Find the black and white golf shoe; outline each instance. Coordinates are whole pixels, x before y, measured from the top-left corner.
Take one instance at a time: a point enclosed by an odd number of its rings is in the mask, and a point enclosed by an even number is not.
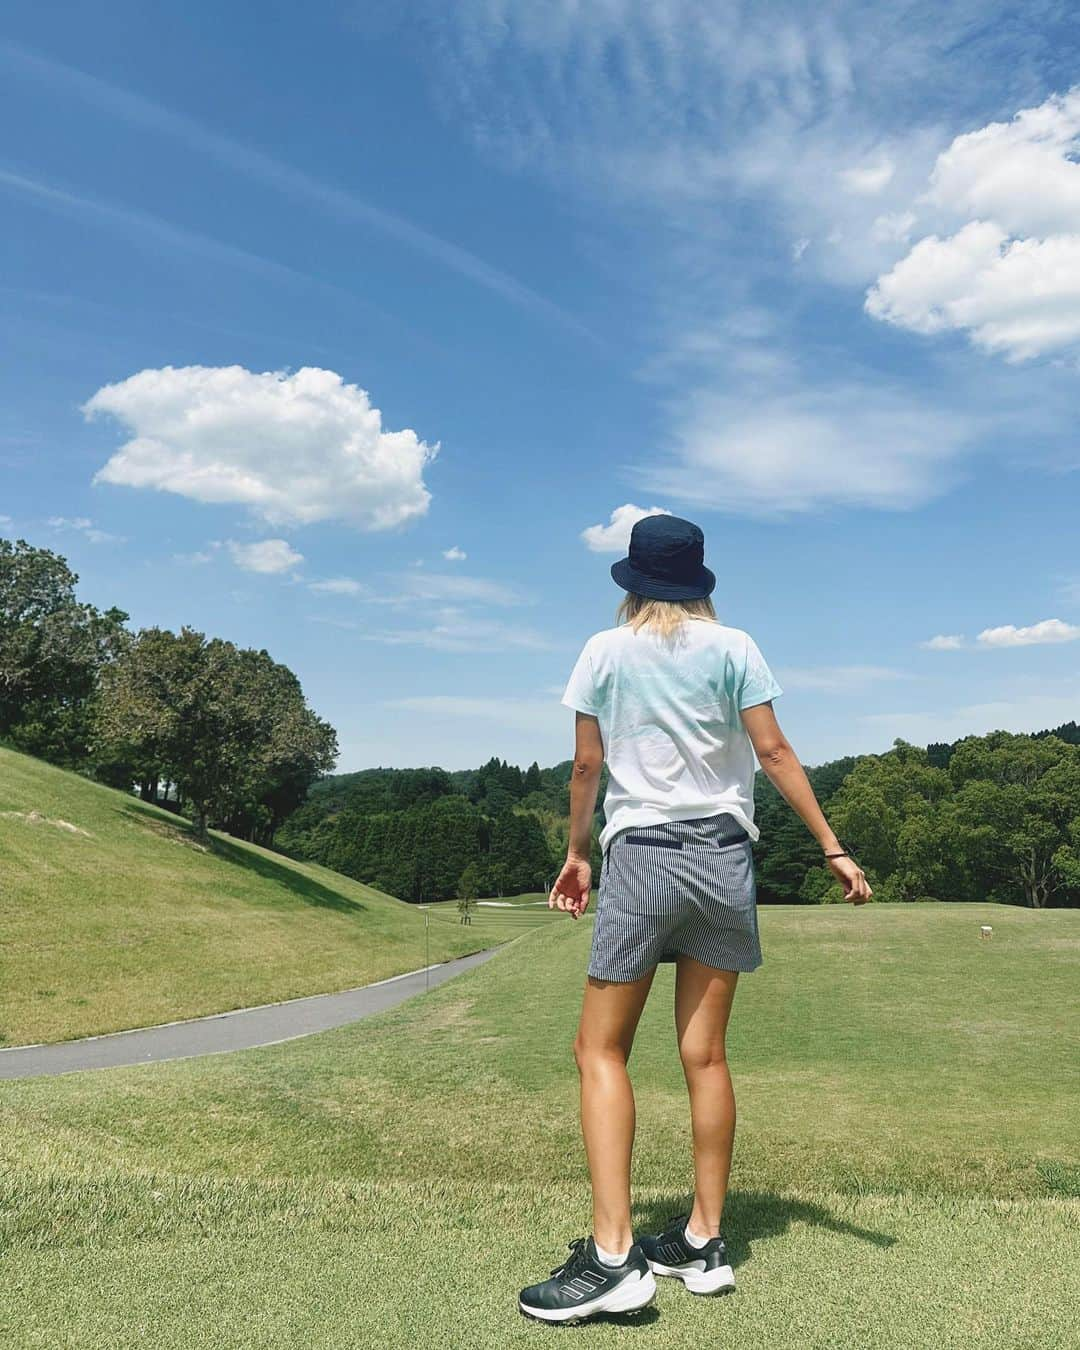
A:
[[[639,1237],[638,1243],[654,1276],[679,1278],[691,1292],[701,1295],[711,1295],[732,1292],[735,1287],[735,1279],[722,1237],[711,1238],[702,1248],[695,1248],[685,1238],[685,1228],[689,1216],[685,1215],[672,1220],[662,1234]]]
[[[653,1300],[656,1290],[655,1281],[644,1254],[638,1245],[631,1246],[626,1261],[618,1266],[610,1266],[602,1262],[597,1255],[594,1238],[576,1238],[569,1245],[571,1255],[565,1263],[552,1271],[551,1278],[522,1290],[519,1299],[519,1310],[527,1316],[541,1321],[566,1325],[580,1322],[602,1313],[632,1314],[643,1309]]]

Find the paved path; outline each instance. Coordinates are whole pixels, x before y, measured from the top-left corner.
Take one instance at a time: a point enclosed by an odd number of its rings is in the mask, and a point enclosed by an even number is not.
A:
[[[0,1049],[0,1080],[54,1075],[82,1070],[117,1067],[221,1053],[277,1043],[344,1025],[389,1008],[482,962],[494,954],[495,948],[340,993],[313,996],[183,1021],[49,1045],[35,1045]]]

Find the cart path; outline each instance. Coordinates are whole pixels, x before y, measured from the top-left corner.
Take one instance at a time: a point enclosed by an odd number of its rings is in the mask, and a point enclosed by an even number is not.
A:
[[[354,989],[232,1011],[193,1019],[54,1044],[31,1045],[0,1049],[0,1080],[56,1075],[77,1071],[126,1066],[231,1052],[282,1042],[345,1025],[394,1006],[488,960],[498,948],[493,948]]]

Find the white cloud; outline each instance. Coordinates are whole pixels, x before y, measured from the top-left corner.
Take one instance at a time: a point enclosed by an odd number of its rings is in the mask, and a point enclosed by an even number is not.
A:
[[[651,490],[721,510],[759,515],[806,511],[830,504],[909,508],[935,497],[956,479],[956,461],[975,432],[974,419],[921,405],[909,396],[886,389],[853,385],[815,388],[796,394],[778,392],[745,400],[705,393],[686,401],[671,461],[635,468],[635,475]]]
[[[467,553],[459,547],[455,545],[443,551],[442,555],[444,559],[451,561],[463,561],[467,559]]]
[[[857,693],[872,688],[883,682],[910,678],[906,673],[890,668],[871,665],[844,666],[805,668],[783,668],[778,673],[781,684],[788,689],[802,689],[831,694]]]
[[[608,524],[595,524],[583,530],[581,536],[591,551],[602,553],[625,553],[629,545],[630,536],[633,526],[642,519],[658,515],[671,515],[670,511],[657,506],[642,508],[629,502],[614,509],[611,513]]]
[[[200,566],[208,564],[214,560],[214,554],[209,548],[185,553],[177,553],[173,555],[174,561],[182,565],[195,566]]]
[[[951,237],[928,236],[867,292],[866,309],[873,316],[926,335],[950,329],[966,331],[976,345],[1018,361],[1080,341],[1080,233],[1040,239],[1009,239],[1005,231],[993,222],[971,222]]]
[[[316,581],[309,583],[309,589],[317,593],[344,595],[350,595],[354,596],[363,594],[368,590],[363,584],[351,578],[340,577]]]
[[[984,630],[977,635],[977,642],[983,646],[998,648],[1063,643],[1080,639],[1080,626],[1069,624],[1053,617],[1028,626],[1004,625]]]
[[[878,215],[873,222],[871,230],[872,238],[880,243],[908,242],[912,230],[918,219],[914,212],[907,210]]]
[[[118,543],[125,542],[124,537],[103,530],[94,526],[91,519],[84,517],[69,518],[54,516],[48,519],[46,523],[50,527],[58,531],[79,533],[89,542],[93,544]]]
[[[1075,161],[1080,133],[1080,85],[1063,96],[1052,95],[1039,106],[1020,110],[1010,123],[993,122],[979,130],[956,137],[938,158],[931,175],[929,200],[941,208],[969,219],[994,220],[1015,236],[1075,231],[1080,217],[1080,165]]]
[[[1010,123],[996,122],[956,138],[937,158],[921,207],[956,229],[923,237],[867,292],[866,309],[872,316],[925,335],[951,330],[965,332],[977,346],[1018,361],[1080,343],[1080,90],[1080,86],[1064,96],[1052,96],[1039,106],[1019,111]]]
[[[966,641],[962,635],[954,634],[938,634],[920,644],[925,649],[939,651],[950,651],[963,649]]]
[[[882,191],[894,176],[895,166],[889,158],[883,158],[874,163],[848,169],[840,172],[839,179],[846,190],[857,195],[868,196],[876,195]]]
[[[290,571],[303,561],[303,556],[282,539],[267,539],[247,544],[227,540],[227,547],[235,564],[243,570],[264,574],[278,574]]]
[[[119,383],[102,387],[84,406],[85,416],[112,415],[133,434],[97,474],[94,481],[173,492],[199,502],[244,505],[271,524],[343,520],[367,531],[392,528],[426,513],[430,499],[422,473],[437,451],[408,430],[384,431],[380,411],[372,406],[366,392],[329,369],[303,368],[290,375],[280,372],[255,373],[240,367],[195,367],[148,369]]]

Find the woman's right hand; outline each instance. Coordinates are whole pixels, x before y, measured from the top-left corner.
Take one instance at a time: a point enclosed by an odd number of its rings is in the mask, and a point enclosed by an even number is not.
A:
[[[588,907],[591,884],[591,866],[587,859],[569,855],[553,887],[548,900],[549,908],[556,908],[568,913],[575,919],[581,916]]]
[[[858,905],[864,904],[871,898],[873,893],[862,870],[850,855],[826,859],[830,870],[843,887],[845,901]]]

